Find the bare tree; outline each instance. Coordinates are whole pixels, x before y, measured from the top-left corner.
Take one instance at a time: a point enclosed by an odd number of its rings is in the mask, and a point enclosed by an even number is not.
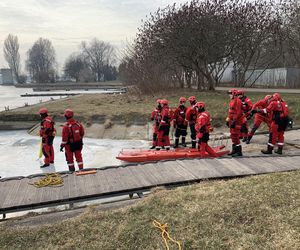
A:
[[[80,78],[87,66],[84,60],[82,55],[78,54],[71,54],[67,59],[65,63],[64,69],[65,75],[75,79],[77,83],[80,79]]]
[[[7,62],[9,66],[12,71],[15,78],[18,83],[20,83],[20,78],[19,80],[20,72],[20,59],[19,48],[18,37],[11,34],[10,33],[6,39],[5,38],[3,50],[5,59]]]
[[[32,77],[35,82],[39,83],[54,82],[55,80],[55,70],[56,66],[55,51],[54,47],[52,45],[51,41],[47,39],[39,38],[32,47],[27,53],[28,58],[26,62],[26,66]]]
[[[103,41],[101,41],[96,38],[93,38],[89,43],[85,42],[85,41],[81,43],[81,51],[85,58],[85,60],[88,64],[95,76],[97,82],[104,81],[106,81],[104,73],[104,69],[107,65],[111,65],[114,63],[115,59],[115,50],[113,46],[109,43],[107,43]]]

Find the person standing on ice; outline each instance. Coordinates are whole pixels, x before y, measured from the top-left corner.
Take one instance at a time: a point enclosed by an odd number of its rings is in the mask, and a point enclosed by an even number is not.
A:
[[[161,100],[162,107],[161,116],[161,120],[158,128],[157,143],[156,150],[160,150],[163,147],[167,150],[171,149],[170,148],[170,141],[169,136],[171,117],[170,110],[168,104],[169,104],[168,100],[162,99],[164,100]]]
[[[150,149],[155,149],[157,145],[157,141],[158,129],[161,119],[161,110],[162,112],[161,100],[159,99],[155,102],[157,103],[157,107],[152,111],[150,119],[152,120],[150,121],[154,121],[153,127],[153,131],[152,146]]]
[[[203,102],[197,102],[195,106],[198,112],[198,114],[197,121],[195,127],[197,133],[198,143],[198,150],[200,151],[200,155],[202,158],[205,157],[205,153],[207,152],[209,156],[213,157],[217,157],[218,156],[212,148],[208,145],[209,137],[209,133],[213,130],[211,124],[211,117],[209,112],[205,110],[205,103]]]
[[[40,129],[39,134],[42,139],[42,152],[45,158],[44,159],[44,164],[40,167],[42,168],[50,166],[50,164],[54,164],[54,153],[53,144],[54,138],[56,134],[56,131],[54,127],[54,122],[51,116],[48,115],[48,111],[46,108],[42,108],[39,110],[39,114],[41,119]]]
[[[69,171],[75,171],[74,158],[75,155],[79,170],[83,170],[83,162],[82,155],[81,150],[82,152],[83,144],[84,128],[82,124],[77,121],[73,118],[74,114],[74,112],[70,109],[66,109],[64,113],[64,115],[67,121],[66,122],[63,127],[62,132],[62,141],[60,147],[60,151],[63,152],[63,148],[65,148],[65,153],[66,159],[69,169]]]
[[[179,144],[179,139],[181,135],[182,137],[182,146],[185,147],[186,147],[186,143],[187,127],[187,122],[185,118],[187,109],[185,106],[186,98],[184,97],[180,97],[179,101],[179,105],[175,111],[174,114],[173,125],[176,130],[175,131],[175,141],[174,148],[178,148]]]
[[[192,148],[196,148],[196,133],[195,126],[197,118],[197,112],[195,108],[194,107],[197,101],[195,96],[190,96],[188,99],[190,103],[190,107],[187,109],[186,114],[186,120],[189,124],[190,129],[191,133]]]

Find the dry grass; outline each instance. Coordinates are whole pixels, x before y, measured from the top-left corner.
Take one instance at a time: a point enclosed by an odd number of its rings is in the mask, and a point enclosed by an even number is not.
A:
[[[125,249],[164,249],[160,233],[152,224],[153,219],[169,224],[169,231],[172,237],[183,242],[184,249],[300,249],[300,181],[300,171],[295,172],[264,175],[226,181],[212,181],[172,190],[158,190],[143,201],[131,207],[111,212],[98,212],[93,209],[85,212],[81,216],[48,226],[11,229],[4,223],[0,224],[0,245],[2,249]]]
[[[50,102],[45,104],[39,104],[14,110],[9,112],[0,112],[0,118],[9,119],[9,117],[22,117],[22,119],[26,119],[26,115],[31,118],[39,119],[37,113],[40,107],[43,106],[47,107],[51,113],[57,117],[62,116],[65,109],[70,107],[74,110],[76,115],[80,117],[81,121],[92,123],[99,120],[103,120],[103,117],[109,117],[113,121],[117,120],[122,121],[126,124],[132,124],[138,121],[146,123],[149,118],[151,112],[155,106],[157,98],[165,98],[169,100],[171,107],[176,107],[180,96],[188,97],[192,95],[196,96],[198,100],[204,101],[213,118],[213,124],[217,127],[223,126],[227,114],[228,104],[228,97],[226,93],[221,91],[213,92],[201,92],[176,90],[172,90],[168,95],[154,96],[141,96],[129,94],[118,95],[120,94],[112,95],[94,94],[72,97],[54,102]],[[292,116],[297,124],[300,119],[300,101],[299,94],[283,94],[283,98],[286,100],[290,107]],[[249,96],[254,102],[264,97],[266,93],[249,93]]]

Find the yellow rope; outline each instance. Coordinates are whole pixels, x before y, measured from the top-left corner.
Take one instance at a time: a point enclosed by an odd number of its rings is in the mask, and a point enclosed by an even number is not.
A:
[[[170,237],[169,232],[168,234],[167,227],[168,227],[167,224],[162,224],[159,222],[155,220],[153,220],[153,225],[161,230],[161,234],[164,241],[164,243],[166,247],[167,250],[169,250],[170,249],[168,245],[168,240],[169,240],[178,245],[178,249],[180,250],[182,249],[179,241],[177,241]]]
[[[63,186],[64,182],[60,174],[56,173],[50,173],[45,175],[47,176],[33,183],[28,183],[32,185],[33,185],[38,188],[49,186],[54,186],[56,187]]]

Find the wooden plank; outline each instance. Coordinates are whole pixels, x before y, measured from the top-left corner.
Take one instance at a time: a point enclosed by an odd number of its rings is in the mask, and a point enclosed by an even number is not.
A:
[[[145,186],[146,187],[150,186],[155,185],[156,181],[156,177],[152,175],[151,170],[153,166],[152,162],[151,164],[144,166],[146,165],[131,166],[127,167],[135,181],[136,182],[141,186]]]
[[[275,162],[274,160],[274,164],[278,165],[279,168],[280,166],[281,171],[287,171],[295,169],[295,165],[297,164],[296,162],[292,163],[288,162],[287,161],[286,157],[276,157]],[[298,165],[300,165],[299,162]]]
[[[254,171],[254,172],[259,174],[264,173],[269,173],[274,171],[268,167],[267,167],[263,164],[264,160],[259,158],[240,158],[239,161],[244,164],[246,165]]]
[[[176,174],[177,178],[179,178],[186,181],[190,180],[192,181],[197,179],[198,178],[189,171],[183,167],[177,162],[179,161],[173,161],[171,162],[163,162],[163,165],[167,173],[174,172],[172,173]]]
[[[4,204],[6,198],[9,194],[9,192],[11,188],[11,181],[1,181],[0,184],[0,191],[1,189],[0,196],[0,208],[2,208]]]
[[[15,205],[16,203],[17,205],[16,200],[20,199],[17,191],[19,188],[22,182],[25,178],[24,179],[18,180],[12,180],[11,183],[10,190],[7,192],[9,192],[4,201],[3,206],[4,207],[10,207]]]
[[[229,158],[231,159],[225,159],[221,162],[226,165],[227,165],[228,168],[230,168],[230,170],[234,172],[234,175],[232,176],[239,176],[248,174],[252,174],[255,172],[249,168],[248,168],[244,165],[243,164],[238,162],[239,161],[233,158]]]

